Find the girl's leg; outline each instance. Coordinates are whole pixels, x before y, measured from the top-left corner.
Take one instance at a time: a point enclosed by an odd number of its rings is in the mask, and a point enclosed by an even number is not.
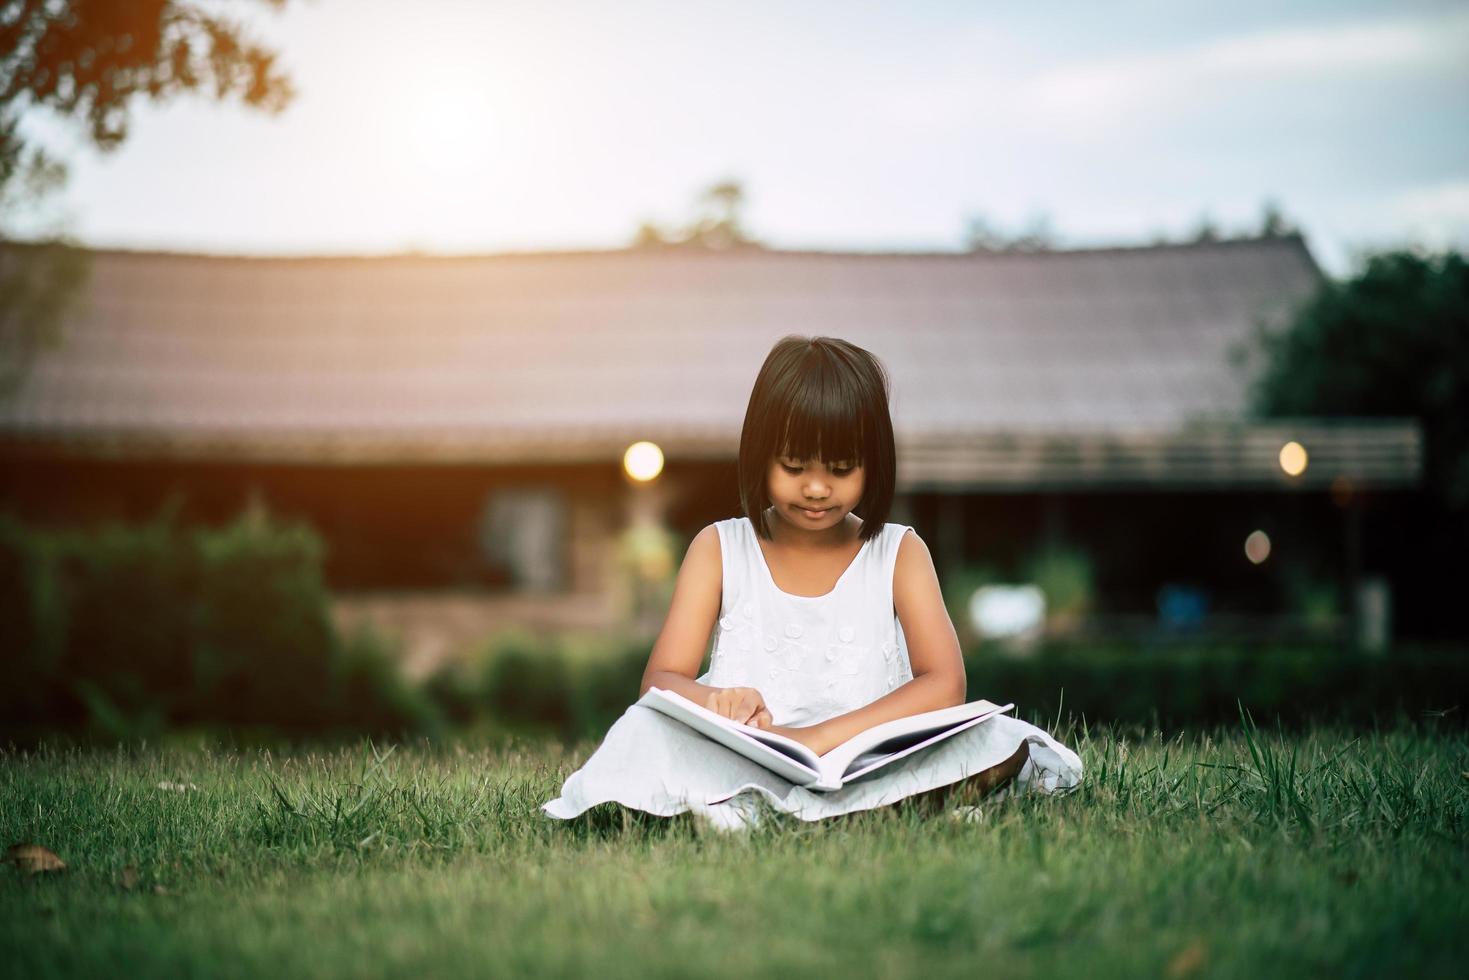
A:
[[[926,815],[931,815],[956,806],[976,803],[982,797],[1011,781],[1020,771],[1029,755],[1028,742],[1022,741],[1021,745],[1009,758],[998,764],[964,779],[911,796],[900,802],[915,805]]]

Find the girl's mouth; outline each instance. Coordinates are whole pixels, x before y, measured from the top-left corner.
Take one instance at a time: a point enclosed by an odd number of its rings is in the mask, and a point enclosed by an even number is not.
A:
[[[832,508],[826,508],[819,510],[812,510],[804,508],[799,508],[807,517],[814,519],[818,519],[825,516],[825,514]]]

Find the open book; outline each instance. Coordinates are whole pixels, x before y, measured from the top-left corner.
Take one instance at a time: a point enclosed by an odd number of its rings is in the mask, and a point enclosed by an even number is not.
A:
[[[913,753],[937,743],[1013,708],[1013,703],[1002,706],[981,700],[892,720],[867,729],[820,756],[801,743],[774,732],[733,721],[665,688],[651,687],[636,704],[658,711],[683,723],[796,784],[811,790],[833,791]]]

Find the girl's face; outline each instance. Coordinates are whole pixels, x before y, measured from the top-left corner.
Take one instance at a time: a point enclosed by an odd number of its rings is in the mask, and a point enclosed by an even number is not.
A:
[[[848,461],[824,463],[814,459],[800,460],[785,456],[777,456],[771,461],[767,478],[767,489],[771,502],[782,517],[798,528],[812,530],[831,528],[841,524],[847,515],[860,501],[864,491],[864,469]]]

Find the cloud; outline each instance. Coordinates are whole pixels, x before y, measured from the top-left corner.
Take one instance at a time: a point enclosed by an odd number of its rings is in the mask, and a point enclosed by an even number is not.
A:
[[[1469,178],[1461,178],[1418,187],[1395,194],[1388,199],[1385,210],[1392,225],[1410,228],[1423,236],[1427,244],[1438,245],[1469,239]]]
[[[1419,73],[1443,67],[1462,72],[1463,52],[1469,49],[1469,16],[1459,13],[1436,20],[1390,21],[1282,30],[1218,39],[1201,44],[1122,59],[1112,59],[1068,66],[1038,76],[1029,83],[1026,99],[1036,111],[1078,123],[1116,121],[1117,115],[1191,103],[1204,92],[1292,80],[1360,79],[1371,74]]]

